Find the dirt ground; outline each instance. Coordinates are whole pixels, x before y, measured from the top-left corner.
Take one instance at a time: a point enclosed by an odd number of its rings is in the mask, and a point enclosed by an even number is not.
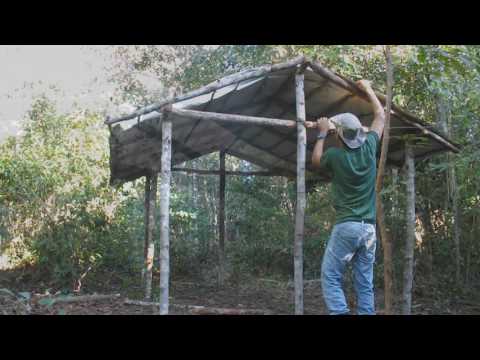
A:
[[[130,305],[125,304],[125,299],[142,300],[142,290],[136,280],[126,281],[118,278],[100,279],[85,286],[79,295],[98,294],[121,294],[118,298],[106,300],[51,304],[42,303],[41,299],[59,296],[59,292],[50,284],[45,284],[35,279],[35,275],[26,272],[4,271],[0,273],[0,289],[7,289],[0,292],[0,314],[12,315],[17,314],[46,315],[153,315],[159,312],[157,307]],[[270,279],[251,279],[240,284],[227,283],[223,288],[214,285],[189,279],[173,280],[170,292],[171,304],[203,306],[212,308],[251,309],[265,310],[274,315],[292,315],[294,308],[293,297],[293,288],[290,283],[277,281]],[[412,314],[480,314],[480,302],[469,299],[448,298],[427,292],[419,286],[420,296],[414,296],[412,307]],[[304,294],[305,315],[324,315],[326,312],[322,298],[320,284],[316,281],[306,282]],[[377,290],[376,297],[378,314],[382,314],[383,295]],[[189,314],[186,310],[176,307],[170,307],[170,313],[174,315]],[[347,294],[351,308],[354,309],[354,298],[352,290],[347,288]],[[27,298],[23,298],[18,294],[26,294]],[[158,283],[158,278],[154,278],[154,284]],[[154,294],[158,294],[158,289],[154,289]]]

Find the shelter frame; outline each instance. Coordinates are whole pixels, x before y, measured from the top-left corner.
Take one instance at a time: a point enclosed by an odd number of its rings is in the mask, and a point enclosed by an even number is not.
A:
[[[296,169],[297,202],[296,203],[294,247],[294,292],[295,314],[304,314],[303,297],[303,250],[306,197],[305,184],[306,152],[307,146],[306,129],[315,127],[314,123],[306,121],[304,71],[308,67],[316,73],[349,92],[348,97],[355,96],[367,98],[366,94],[352,81],[332,72],[318,64],[301,56],[287,62],[274,65],[267,65],[228,76],[197,90],[186,94],[170,98],[140,109],[129,115],[114,119],[107,118],[105,122],[112,132],[111,126],[116,123],[138,117],[157,110],[160,114],[154,117],[161,123],[162,135],[162,148],[160,174],[160,307],[159,314],[169,314],[169,296],[170,270],[169,253],[170,249],[169,238],[169,207],[171,171],[180,171],[202,174],[214,174],[220,176],[219,203],[220,207],[219,230],[220,234],[219,281],[223,285],[225,258],[224,249],[225,227],[224,221],[225,217],[225,175],[289,176],[277,170],[253,172],[230,172],[225,170],[225,149],[218,149],[220,156],[220,167],[219,171],[178,168],[172,168],[172,148],[182,145],[174,143],[172,136],[172,124],[171,115],[178,115],[196,122],[207,121],[234,123],[245,125],[258,125],[272,127],[297,128]],[[265,74],[293,67],[297,68],[294,79],[296,92],[295,98],[296,112],[296,121],[269,117],[251,116],[196,110],[173,108],[173,103],[213,92],[227,86],[261,76]],[[458,152],[460,148],[419,122],[416,117],[392,104],[392,112],[425,135],[434,139],[451,151]],[[154,199],[155,190],[150,187],[146,194],[147,227],[146,242],[150,241],[153,227],[151,223],[153,206],[151,199]],[[152,173],[148,175],[148,183],[153,182],[150,176],[156,176],[157,169],[151,169]],[[377,93],[379,100],[385,105],[385,96]],[[146,264],[152,260],[145,258]],[[148,256],[152,257],[151,251]]]

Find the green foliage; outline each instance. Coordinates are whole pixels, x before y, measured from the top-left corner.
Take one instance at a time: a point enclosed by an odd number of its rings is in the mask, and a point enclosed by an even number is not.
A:
[[[139,274],[142,263],[144,229],[143,179],[116,189],[109,186],[108,132],[98,115],[82,112],[63,115],[56,113],[55,104],[42,96],[31,106],[21,137],[8,139],[0,147],[0,240],[18,262],[32,262],[61,282],[70,286],[84,276],[105,269],[122,273]],[[480,190],[480,121],[480,47],[476,46],[392,46],[394,69],[394,101],[438,128],[438,105],[442,100],[447,106],[447,126],[450,137],[464,146],[460,155],[442,156],[418,161],[416,167],[417,213],[422,214],[419,229],[424,228],[422,242],[417,244],[416,255],[418,262],[416,278],[430,276],[428,268],[429,256],[433,259],[434,279],[444,280],[454,269],[452,200],[447,184],[448,169],[454,166],[458,185],[461,228],[462,271],[471,285],[480,271],[478,238],[479,234]],[[385,61],[382,46],[272,45],[172,46],[115,46],[113,66],[108,71],[116,87],[116,101],[142,105],[173,92],[184,92],[204,85],[220,77],[248,67],[287,60],[301,53],[354,80],[368,77],[379,91],[385,92]],[[228,176],[226,187],[226,250],[230,273],[234,278],[248,275],[290,277],[293,272],[293,240],[295,204],[294,184],[282,178]],[[171,215],[171,256],[173,276],[210,276],[216,269],[218,242],[218,178],[214,176],[194,176],[175,172],[172,182]],[[305,230],[305,278],[318,278],[321,260],[335,216],[327,185],[319,185],[308,194]],[[395,276],[398,284],[401,278],[405,213],[404,187],[401,170],[397,182],[388,175],[382,194],[385,204],[387,223],[394,240]],[[218,154],[211,154],[188,162],[185,167],[218,170]],[[254,165],[227,156],[227,168],[233,170],[256,170]],[[158,92],[149,91],[141,79],[141,75],[156,79],[162,86]],[[379,245],[377,253],[376,283],[382,287],[382,249]],[[416,136],[408,136],[402,140],[417,142]],[[159,232],[157,227],[154,234],[158,249]]]
[[[54,104],[43,98],[39,98],[33,105],[24,126],[24,136],[19,139],[11,139],[2,145],[0,168],[1,207],[7,209],[6,222],[10,240],[7,244],[12,255],[19,261],[35,262],[42,269],[52,274],[54,278],[71,284],[83,274],[108,260],[108,255],[121,265],[128,256],[125,245],[128,240],[128,225],[121,220],[132,220],[118,212],[119,204],[124,203],[131,195],[110,188],[108,184],[108,167],[107,138],[108,134],[97,115],[85,113],[56,115]]]

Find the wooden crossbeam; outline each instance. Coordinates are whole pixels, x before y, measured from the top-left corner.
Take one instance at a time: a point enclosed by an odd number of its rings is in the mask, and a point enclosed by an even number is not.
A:
[[[205,120],[213,120],[226,122],[237,123],[251,124],[265,126],[271,126],[288,127],[292,128],[296,126],[296,121],[290,120],[277,119],[261,117],[240,115],[234,114],[230,114],[211,112],[204,112],[196,110],[176,109],[178,108],[170,107],[165,109],[166,113],[171,113],[180,116],[190,118],[195,118]],[[309,123],[311,124],[306,124],[307,127],[314,123]]]
[[[277,171],[225,171],[225,175],[232,176],[284,176],[287,174]],[[183,172],[196,174],[203,175],[218,175],[222,174],[220,170],[205,170],[201,169],[183,168],[174,167],[171,171],[179,172]]]

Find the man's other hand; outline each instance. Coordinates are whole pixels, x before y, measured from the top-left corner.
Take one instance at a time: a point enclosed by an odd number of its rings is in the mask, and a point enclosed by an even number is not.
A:
[[[322,117],[318,119],[317,120],[317,129],[321,132],[328,132],[329,128],[329,119],[326,117]]]

